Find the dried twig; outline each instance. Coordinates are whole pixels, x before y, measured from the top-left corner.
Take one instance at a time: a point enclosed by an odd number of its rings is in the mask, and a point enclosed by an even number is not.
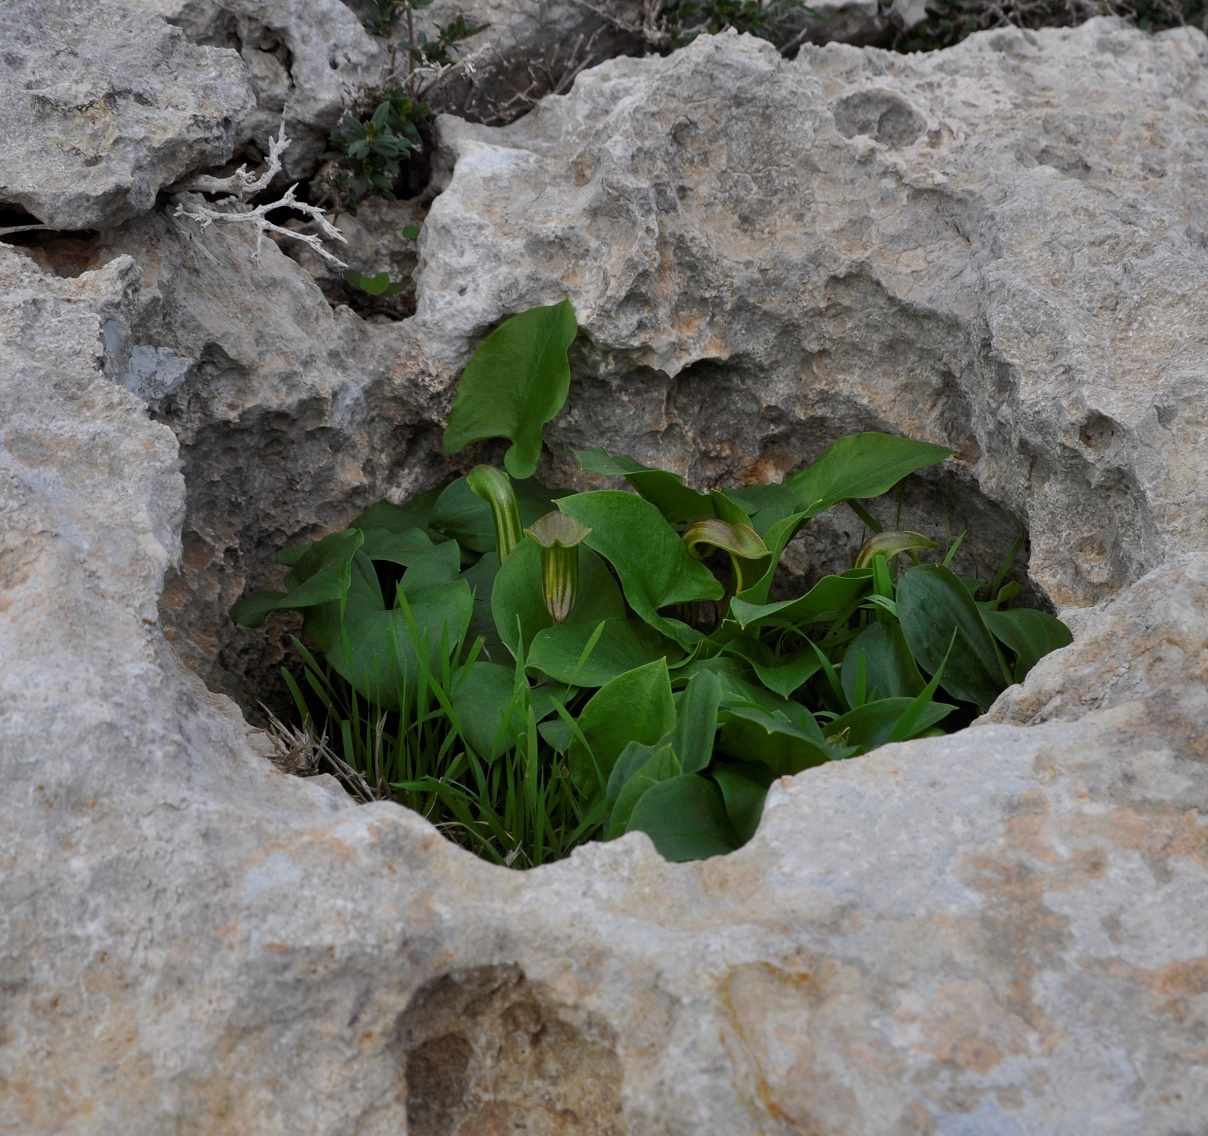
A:
[[[0,237],[21,232],[34,231],[62,231],[55,227],[44,224],[36,223],[0,228]]]
[[[347,243],[344,235],[328,221],[320,207],[296,199],[296,185],[290,186],[278,201],[252,207],[247,200],[268,187],[282,167],[281,156],[290,143],[283,124],[277,138],[272,141],[265,171],[257,176],[250,175],[244,165],[227,178],[200,176],[178,186],[177,206],[173,216],[194,220],[204,229],[214,222],[252,225],[258,231],[254,258],[258,264],[265,232],[304,242],[323,258],[337,267],[346,268],[347,264],[331,253],[323,243],[324,239]],[[301,233],[269,221],[268,214],[283,207],[305,214],[319,227],[320,235]],[[204,193],[228,193],[226,198],[211,204],[199,197],[185,195]]]
[[[364,776],[351,767],[330,748],[325,733],[317,739],[306,727],[286,726],[268,707],[260,703],[270,725],[264,732],[276,752],[269,759],[287,774],[304,777],[318,775],[326,765],[353,797],[361,803],[390,798],[389,785],[385,786],[386,792],[374,791]]]

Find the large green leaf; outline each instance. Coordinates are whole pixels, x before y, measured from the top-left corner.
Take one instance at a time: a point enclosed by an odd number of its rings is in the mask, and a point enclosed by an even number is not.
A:
[[[1014,653],[1016,660],[1013,678],[1020,683],[1039,659],[1052,651],[1070,645],[1073,636],[1066,625],[1052,615],[1033,609],[1012,609],[1004,611],[983,611],[983,615],[992,633]]]
[[[712,758],[722,692],[721,682],[717,675],[705,671],[692,676],[682,693],[678,695],[675,724],[668,737],[680,761],[683,773],[701,772],[708,766]]]
[[[362,695],[385,709],[398,709],[401,690],[415,683],[421,666],[439,673],[446,641],[451,650],[463,641],[473,607],[469,586],[458,575],[456,544],[436,547],[406,570],[398,589],[404,597],[397,605],[387,607],[371,560],[358,550],[353,557],[346,598],[307,609],[305,628],[333,668]]]
[[[658,609],[672,604],[721,599],[725,593],[721,584],[704,565],[693,558],[682,540],[653,504],[625,491],[605,490],[573,495],[557,501],[558,509],[592,529],[586,543],[609,561],[617,571],[625,597],[635,612],[650,625],[688,648],[701,637],[684,623],[661,615]]]
[[[837,755],[821,738],[761,709],[743,706],[728,706],[720,712],[719,719],[723,724],[717,745],[723,752],[737,759],[757,761],[764,765],[776,776],[791,775],[833,759]]]
[[[526,651],[541,630],[555,626],[547,609],[542,588],[541,549],[531,538],[526,536],[514,549],[496,574],[491,597],[491,609],[499,637],[513,655],[519,655],[522,642]],[[564,625],[595,624],[603,620],[624,615],[625,609],[619,588],[603,561],[588,549],[580,549],[578,598]]]
[[[463,736],[481,758],[490,761],[515,744],[527,721],[526,708],[516,694],[514,668],[494,663],[478,661],[460,671],[451,693],[451,701],[459,728]]]
[[[288,593],[260,592],[236,603],[232,608],[231,617],[235,622],[251,627],[259,627],[269,612],[277,610],[301,610],[340,600],[348,589],[353,557],[364,542],[364,534],[357,530],[347,530],[329,536],[309,546],[295,564],[287,580]]]
[[[930,702],[915,719],[907,731],[899,728],[905,716],[914,706],[914,699],[909,697],[891,697],[864,704],[834,720],[827,728],[827,737],[837,740],[839,744],[857,746],[865,752],[894,740],[904,740],[921,735],[934,727],[956,708],[950,704]]]
[[[726,491],[726,495],[750,513],[752,525],[773,553],[757,581],[744,590],[743,599],[752,603],[766,603],[775,572],[785,548],[805,522],[844,500],[874,497],[885,493],[907,474],[947,458],[953,452],[946,448],[886,434],[862,433],[839,439],[830,445],[813,464],[789,478],[783,486],[756,486]]]
[[[643,831],[649,835],[658,851],[668,860],[677,862],[701,859],[728,853],[737,847],[738,842],[730,825],[722,792],[716,783],[698,774],[683,774],[650,786],[641,796],[631,814],[627,831]]]
[[[739,846],[748,842],[756,832],[761,817],[767,793],[774,778],[772,771],[765,765],[755,762],[717,762],[708,774],[718,785],[722,793],[729,821]]]
[[[424,530],[414,527],[402,532],[381,528],[363,528],[364,540],[360,550],[372,560],[389,562],[408,567],[414,560],[425,555],[434,548],[434,543]]]
[[[414,624],[408,620],[405,607],[347,615],[335,635],[325,635],[324,652],[330,665],[368,699],[384,709],[399,709],[402,690],[414,687],[422,667],[431,672],[439,672],[445,639],[451,648],[463,639],[472,604],[469,589],[462,580],[424,590],[410,606]],[[320,639],[308,619],[307,628],[318,643]]]
[[[589,797],[608,782],[615,762],[630,742],[649,745],[659,741],[675,723],[675,710],[666,662],[661,659],[618,676],[605,685],[587,703],[578,717],[578,726],[591,752],[577,738],[569,747],[567,758],[572,779]]]
[[[577,335],[577,320],[568,300],[552,306],[534,308],[505,320],[478,348],[462,375],[443,440],[445,452],[455,452],[472,443],[497,436],[513,441],[503,460],[512,477],[529,478],[535,471],[541,451],[543,425],[554,418],[566,401],[571,376],[566,353]]]
[[[575,452],[583,470],[609,476],[623,476],[639,495],[656,506],[670,523],[688,522],[715,514],[711,497],[688,487],[678,475],[665,471],[648,467],[625,455],[609,455],[603,448],[598,447]]]
[[[403,533],[413,528],[426,529],[434,505],[443,490],[437,487],[409,500],[405,505],[397,505],[385,500],[380,501],[368,508],[351,523],[350,528],[371,529],[384,529],[395,532]]]
[[[842,685],[848,704],[854,707],[866,702],[895,697],[915,697],[925,685],[905,638],[898,624],[878,622],[863,628],[850,642],[844,654],[841,669]],[[855,696],[862,657],[864,670],[864,697],[859,699]]]
[[[820,668],[820,662],[813,650],[801,650],[786,656],[777,656],[768,645],[751,636],[739,636],[725,643],[723,650],[748,661],[760,682],[769,690],[786,699],[802,686]]]
[[[620,782],[611,811],[605,839],[615,839],[626,832],[634,809],[643,795],[654,785],[680,775],[682,770],[673,747],[670,743],[659,743],[652,747],[633,745],[626,748],[617,763],[616,770],[626,766],[626,775]],[[613,780],[610,778],[609,795],[612,796]]]
[[[642,621],[628,617],[617,616],[602,621],[603,626],[589,623],[553,625],[537,632],[528,651],[527,666],[538,669],[558,682],[572,682],[581,687],[600,687],[620,674],[661,658],[673,664],[683,657],[683,649]],[[598,629],[600,633],[589,654],[584,659],[584,652]]]
[[[904,477],[921,468],[936,464],[953,454],[951,449],[898,436],[868,432],[848,436],[835,441],[808,467],[789,478],[785,483],[793,493],[800,509],[812,517],[843,500],[872,498],[885,493]]]
[[[984,713],[997,696],[1012,680],[986,622],[966,587],[956,575],[941,565],[922,565],[909,568],[898,581],[897,600],[902,630],[918,665],[933,675],[947,655],[949,660],[941,684],[954,698],[973,703]]]
[[[753,631],[769,625],[788,625],[801,626],[821,622],[830,622],[854,608],[871,588],[872,572],[867,569],[852,569],[840,575],[826,575],[804,595],[796,599],[771,603],[753,602],[748,599],[754,588],[731,600],[730,615],[745,631]]]

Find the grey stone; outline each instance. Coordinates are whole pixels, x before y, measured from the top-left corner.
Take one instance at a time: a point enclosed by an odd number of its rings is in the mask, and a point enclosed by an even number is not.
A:
[[[240,121],[239,142],[251,141],[265,155],[283,123],[292,144],[283,156],[285,177],[295,179],[312,175],[326,149],[328,136],[341,117],[367,90],[385,81],[387,57],[384,47],[365,31],[356,15],[339,0],[119,0],[133,10],[158,13],[183,29],[192,40],[236,50],[243,61],[255,98],[254,109]]]
[[[636,458],[676,468],[698,484],[780,478],[842,433],[881,428],[954,446],[946,474],[1025,518],[1031,535],[1031,574],[1059,606],[1090,604],[1208,539],[1208,504],[1201,459],[1204,262],[1196,216],[1208,138],[1200,112],[1208,107],[1207,40],[1187,28],[1149,38],[1109,20],[1065,32],[994,31],[939,54],[898,56],[837,45],[807,47],[790,63],[767,45],[729,35],[703,38],[663,63],[618,58],[580,77],[570,98],[548,100],[530,117],[500,130],[440,119],[440,185],[421,237],[415,330],[455,365],[490,324],[509,312],[569,295],[587,332],[576,400],[554,431],[556,453],[591,444],[626,445]],[[622,414],[604,411],[618,388],[636,391]]]
[[[153,208],[158,190],[196,169],[219,165],[231,156],[237,124],[253,106],[243,67],[231,52],[195,46],[159,18],[135,13],[109,0],[81,5],[23,0],[8,0],[0,14],[5,49],[0,59],[0,202],[18,206],[51,227],[76,230],[109,227]]]
[[[130,350],[129,362],[120,384],[149,403],[157,403],[180,387],[187,379],[189,371],[196,361],[176,354],[168,349],[143,345],[134,345]]]
[[[26,1134],[544,1134],[1025,1133],[1193,1133],[1208,1110],[1202,1055],[1208,1027],[1206,585],[1203,467],[1205,281],[1197,224],[1208,42],[1192,31],[1150,38],[1099,22],[1067,33],[992,33],[925,60],[831,46],[785,65],[766,46],[722,36],[665,60],[609,62],[505,131],[442,123],[446,185],[421,234],[417,316],[399,324],[368,324],[328,304],[299,265],[230,227],[202,232],[155,212],[85,245],[0,250],[0,1128]],[[900,745],[778,783],[754,841],[734,855],[685,866],[665,864],[642,835],[582,848],[564,862],[521,875],[484,865],[396,806],[355,807],[325,780],[281,776],[233,703],[204,689],[177,658],[214,677],[230,599],[267,581],[272,552],[306,529],[334,527],[382,492],[402,497],[446,475],[436,442],[456,371],[499,317],[570,293],[585,328],[570,410],[551,433],[550,476],[569,471],[568,446],[591,440],[669,463],[696,482],[782,475],[852,428],[893,429],[957,446],[946,471],[917,487],[932,511],[1015,508],[1033,532],[1032,572],[1077,625],[1077,639],[961,735]],[[142,400],[120,385],[151,351],[195,363],[152,421]]]

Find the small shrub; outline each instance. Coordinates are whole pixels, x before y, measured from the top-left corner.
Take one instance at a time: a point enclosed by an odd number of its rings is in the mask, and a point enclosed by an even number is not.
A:
[[[438,29],[434,39],[414,29],[414,13],[430,6],[433,0],[368,0],[362,18],[366,29],[390,43],[392,84],[372,94],[367,105],[345,113],[329,140],[329,147],[324,156],[331,164],[323,179],[322,192],[339,207],[354,212],[357,204],[370,193],[393,197],[407,162],[422,152],[431,107],[424,97],[454,69],[456,45],[485,29],[460,15]]]
[[[1003,582],[1023,536],[991,582],[962,578],[950,569],[955,545],[936,563],[921,562],[935,542],[916,532],[884,530],[860,502],[889,492],[907,475],[948,458],[945,447],[874,432],[841,438],[784,483],[698,492],[673,474],[597,448],[577,454],[585,471],[626,480],[630,490],[561,491],[535,481],[544,425],[560,412],[569,391],[568,350],[578,330],[570,304],[566,302],[510,317],[483,342],[462,375],[443,442],[450,452],[493,437],[510,441],[501,469],[486,466],[401,506],[379,501],[341,532],[278,556],[290,569],[283,591],[259,592],[235,605],[233,619],[257,627],[272,610],[300,610],[316,654],[303,651],[305,687],[290,678],[299,710],[363,779],[423,813],[464,844],[503,863],[537,864],[564,854],[580,840],[644,830],[667,859],[688,860],[728,852],[752,837],[772,780],[892,742],[935,735],[966,724],[1048,652],[1071,641],[1065,625],[1044,612],[1010,607],[1019,585]],[[843,503],[854,509],[871,531],[847,572],[827,576],[793,599],[773,600],[772,587],[786,546],[810,519]]]

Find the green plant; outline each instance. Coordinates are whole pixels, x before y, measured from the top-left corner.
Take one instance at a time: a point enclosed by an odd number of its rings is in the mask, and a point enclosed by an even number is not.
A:
[[[373,276],[369,276],[353,270],[347,270],[344,275],[346,281],[349,285],[374,297],[390,297],[405,291],[408,286],[407,281],[393,281],[388,272],[384,271]]]
[[[423,132],[432,110],[425,97],[455,69],[454,52],[458,44],[484,30],[486,26],[472,23],[461,14],[437,28],[434,39],[415,29],[414,13],[430,6],[433,0],[367,0],[361,19],[369,32],[390,42],[390,85],[372,94],[368,105],[346,112],[331,135],[325,157],[333,166],[326,172],[324,190],[340,207],[352,210],[368,194],[393,195],[403,171],[403,165],[423,149]]]
[[[577,454],[585,471],[626,480],[630,488],[573,493],[548,489],[535,480],[544,425],[560,412],[570,387],[567,351],[578,332],[574,314],[565,302],[515,315],[487,337],[463,373],[444,439],[447,451],[496,437],[510,442],[501,469],[484,466],[405,505],[376,504],[345,530],[279,556],[291,569],[284,592],[259,592],[236,605],[232,618],[254,627],[273,609],[303,610],[306,633],[325,661],[307,655],[307,681],[355,768],[379,770],[377,730],[395,754],[421,726],[427,740],[375,778],[479,850],[507,862],[538,863],[583,839],[644,830],[668,859],[691,859],[733,850],[752,836],[774,778],[965,724],[1048,652],[1071,641],[1063,624],[1041,611],[1009,608],[1019,585],[1003,582],[1023,536],[990,583],[958,577],[950,568],[959,540],[937,564],[919,560],[935,543],[918,532],[884,530],[861,502],[885,494],[907,476],[951,455],[945,447],[872,432],[841,438],[784,483],[698,492],[673,474],[597,448]],[[773,599],[772,587],[786,546],[810,519],[846,502],[871,529],[848,571],[824,577],[793,599]],[[339,707],[325,694],[336,681],[348,689]]]
[[[807,19],[818,21],[825,19],[823,15],[800,0],[663,0],[662,21],[669,31],[671,46],[682,46],[701,34],[715,34],[729,28],[768,40],[782,48],[799,46],[803,39]]]
[[[361,119],[347,111],[329,140],[329,149],[323,157],[337,165],[336,180],[345,198],[352,204],[372,192],[391,195],[401,172],[401,164],[423,147],[420,128],[429,115],[429,104],[412,98],[400,88],[393,88],[385,92],[371,114]]]

